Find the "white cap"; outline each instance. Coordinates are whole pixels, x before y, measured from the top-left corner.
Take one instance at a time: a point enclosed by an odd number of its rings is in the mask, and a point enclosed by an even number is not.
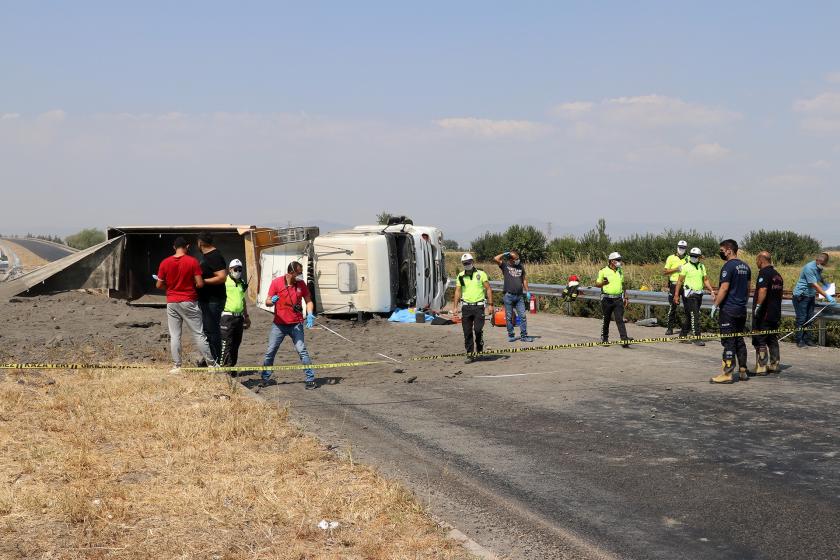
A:
[[[471,261],[475,261],[474,260],[472,255],[468,253],[464,253],[461,258],[461,262]]]
[[[690,256],[701,256],[702,254],[701,249],[697,247],[693,247],[689,252]]]
[[[242,267],[243,265],[243,263],[238,259],[234,259],[230,262],[229,267],[229,268],[233,268],[239,266],[237,267]]]
[[[687,247],[688,243],[684,240],[679,240],[677,244],[678,247]]]
[[[613,260],[620,260],[622,259],[621,255],[617,252],[613,252],[609,254],[608,259],[608,260],[612,261]]]

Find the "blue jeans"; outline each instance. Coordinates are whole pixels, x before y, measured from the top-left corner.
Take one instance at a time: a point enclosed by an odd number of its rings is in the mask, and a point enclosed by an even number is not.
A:
[[[301,363],[308,365],[312,363],[304,342],[304,327],[302,322],[297,324],[283,325],[272,324],[271,330],[269,336],[268,348],[265,355],[263,364],[268,366],[273,365],[276,354],[285,337],[289,336],[293,341],[295,348],[299,355]],[[315,380],[315,376],[311,367],[304,370],[306,377],[306,381],[310,382]],[[268,380],[271,376],[271,370],[263,370],[261,376],[264,381]]]
[[[515,306],[517,315],[520,319],[520,332],[522,337],[527,336],[527,322],[525,298],[525,294],[518,294],[504,293],[503,297],[503,301],[505,309],[505,313],[507,332],[509,337],[514,336],[514,329],[513,310]]]
[[[798,328],[802,327],[814,314],[815,301],[815,297],[801,296],[793,295],[792,300],[796,315],[795,326]],[[806,343],[809,339],[809,332],[796,332],[795,336],[797,343]]]

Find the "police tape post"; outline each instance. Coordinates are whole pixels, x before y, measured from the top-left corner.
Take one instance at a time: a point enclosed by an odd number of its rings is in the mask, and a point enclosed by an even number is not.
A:
[[[594,342],[571,343],[485,350],[472,356],[513,354],[517,353],[591,348],[620,345],[637,345],[667,343],[700,340],[710,340],[787,333],[818,331],[822,327],[801,327],[803,328],[765,330],[727,334],[714,333],[696,336],[672,337],[657,337],[606,342],[592,341]],[[349,367],[358,367],[389,363],[381,360],[360,361],[312,364],[228,366],[206,367],[182,367],[180,371],[195,372],[241,372],[264,371],[291,371],[305,369],[331,369]],[[72,363],[50,363],[34,362],[32,363],[0,363],[0,369],[19,370],[37,369],[76,370],[164,369],[163,366],[143,364]],[[427,361],[462,358],[468,354],[461,352],[408,358],[406,361]],[[840,324],[823,327],[827,330],[840,330]]]

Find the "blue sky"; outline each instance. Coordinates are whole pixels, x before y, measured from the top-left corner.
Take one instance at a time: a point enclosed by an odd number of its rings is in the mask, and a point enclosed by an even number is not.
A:
[[[840,44],[836,30],[840,4],[826,3],[525,2],[323,3],[146,2],[138,6],[111,2],[5,2],[0,9],[0,207],[12,208],[0,232],[36,230],[62,233],[92,225],[170,222],[367,222],[382,209],[406,213],[462,237],[515,220],[553,224],[553,233],[578,233],[603,216],[616,234],[685,226],[738,236],[754,228],[792,228],[812,233],[827,243],[840,243],[836,222],[840,173]]]

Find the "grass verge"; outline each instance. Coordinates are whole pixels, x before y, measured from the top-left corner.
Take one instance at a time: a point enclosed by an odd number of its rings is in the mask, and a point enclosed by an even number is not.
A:
[[[373,470],[337,456],[287,422],[286,411],[247,397],[243,388],[220,375],[173,376],[153,371],[30,372],[0,373],[0,558],[106,558],[451,559],[471,557],[428,517],[413,496],[401,486],[380,477]],[[339,528],[324,531],[317,526],[322,519],[339,522]]]

